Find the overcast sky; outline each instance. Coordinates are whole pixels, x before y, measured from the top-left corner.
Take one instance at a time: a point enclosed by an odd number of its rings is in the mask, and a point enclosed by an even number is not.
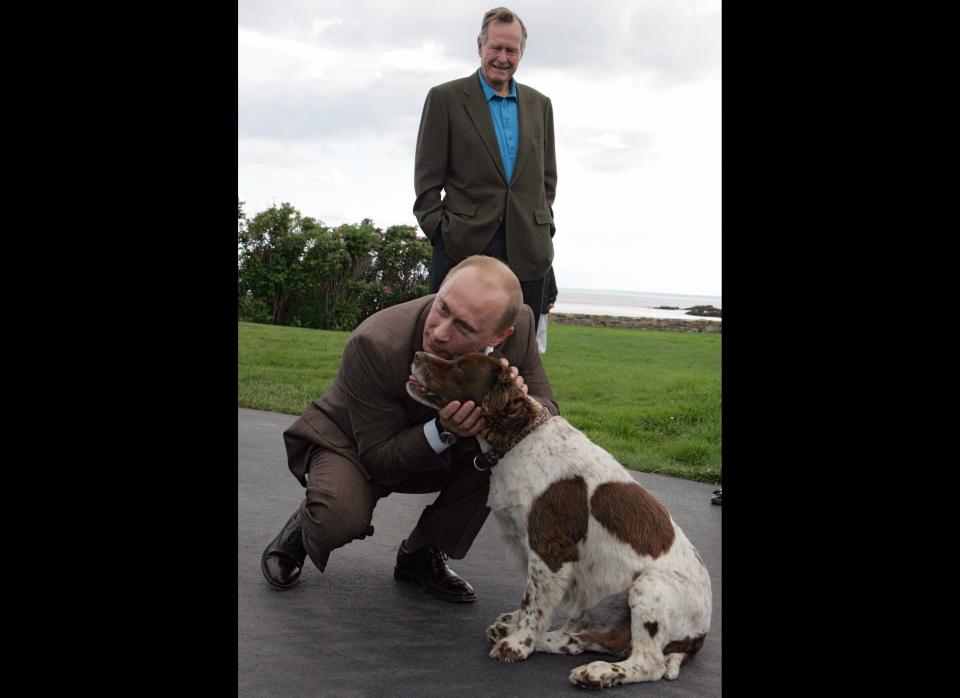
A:
[[[560,288],[607,289],[721,296],[721,4],[719,0],[519,0],[506,5],[519,14],[528,29],[527,46],[514,79],[549,96],[553,102],[558,166],[554,268]],[[249,216],[284,201],[331,226],[372,218],[377,227],[418,224],[412,212],[414,155],[418,125],[426,93],[431,86],[470,74],[480,65],[475,41],[484,12],[496,5],[459,0],[271,0],[240,0],[238,22],[238,195]]]

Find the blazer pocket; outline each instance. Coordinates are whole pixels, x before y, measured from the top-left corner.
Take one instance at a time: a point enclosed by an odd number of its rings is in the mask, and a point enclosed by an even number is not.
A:
[[[544,209],[538,209],[534,211],[535,215],[535,218],[538,224],[544,225],[545,224],[552,224],[553,222],[551,217],[548,211]]]
[[[451,213],[461,216],[471,217],[475,215],[478,209],[478,204],[467,202],[458,201],[447,196],[442,202],[445,210]]]
[[[353,445],[350,440],[333,421],[318,409],[312,409],[302,416],[304,420],[318,437],[314,443],[320,442],[334,447],[345,448],[351,448]]]

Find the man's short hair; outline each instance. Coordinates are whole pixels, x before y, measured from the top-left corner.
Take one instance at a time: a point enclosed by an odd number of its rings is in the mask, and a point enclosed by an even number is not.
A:
[[[523,302],[521,285],[516,275],[507,265],[497,258],[479,254],[467,257],[455,266],[448,272],[440,286],[440,290],[459,272],[468,268],[475,268],[478,274],[486,280],[493,282],[508,294],[508,302],[497,328],[497,332],[501,331],[514,324]]]
[[[481,44],[486,43],[488,26],[494,20],[506,23],[511,23],[516,19],[519,23],[522,31],[521,50],[522,54],[525,49],[525,45],[527,37],[527,31],[523,22],[516,13],[504,7],[498,7],[487,11],[484,15],[480,34],[478,38]]]

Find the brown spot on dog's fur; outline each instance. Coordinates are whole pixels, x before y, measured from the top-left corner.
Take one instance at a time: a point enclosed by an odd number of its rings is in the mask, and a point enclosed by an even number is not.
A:
[[[631,632],[629,625],[624,625],[602,633],[587,631],[583,631],[577,634],[582,643],[593,643],[598,644],[606,648],[611,652],[615,654],[623,653],[632,643]]]
[[[465,401],[470,400],[479,405],[487,393],[504,372],[502,366],[498,360],[478,353],[466,354],[451,360],[446,360],[424,352],[417,352],[414,357],[412,372],[416,375],[419,370],[425,385],[441,404],[436,406],[441,407],[453,400]]]
[[[681,661],[681,665],[685,663],[700,650],[704,642],[705,634],[694,637],[687,637],[677,641],[672,641],[665,646],[662,651],[664,655],[675,653],[684,653],[684,657]]]
[[[532,638],[529,637],[525,640],[524,645],[528,647],[532,645]]]
[[[562,645],[564,646],[559,647],[559,652],[565,654],[570,654],[570,651],[567,645]]]
[[[466,354],[451,360],[446,360],[422,351],[415,353],[411,373],[418,378],[419,386],[409,383],[406,390],[415,400],[424,401],[439,409],[454,399],[463,402],[470,400],[481,407],[486,427],[480,432],[486,441],[502,450],[508,448],[514,436],[527,426],[542,407],[522,392],[497,358],[476,353]]]
[[[528,537],[530,546],[544,561],[552,572],[557,572],[565,562],[579,560],[576,543],[585,539],[588,521],[587,486],[582,477],[578,476],[574,478],[556,481],[534,500],[528,519]]]
[[[655,637],[658,631],[658,623],[655,621],[651,622],[645,622],[644,626],[647,630],[651,638]]]
[[[530,602],[529,597],[529,591],[526,591],[521,603],[521,608],[526,609],[524,608],[528,607]]]
[[[667,509],[645,489],[637,483],[617,482],[607,482],[598,486],[590,499],[591,512],[595,519],[620,540],[631,545],[638,555],[649,555],[655,559],[670,549],[675,535]]]
[[[497,656],[502,660],[508,662],[514,662],[521,661],[523,657],[520,652],[511,648],[503,642],[499,647],[495,648]]]

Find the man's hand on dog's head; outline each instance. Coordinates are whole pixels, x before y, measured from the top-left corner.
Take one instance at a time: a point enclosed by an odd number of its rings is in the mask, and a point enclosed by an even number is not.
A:
[[[462,403],[458,401],[452,401],[438,412],[440,423],[444,429],[462,438],[475,436],[484,428],[485,423],[482,417],[482,408],[471,400]]]
[[[509,365],[509,361],[502,356],[499,360],[504,369],[508,369],[508,374],[513,378],[517,388],[521,390],[525,396],[528,394],[528,388],[525,384],[523,377],[519,375],[519,371],[517,367]]]

